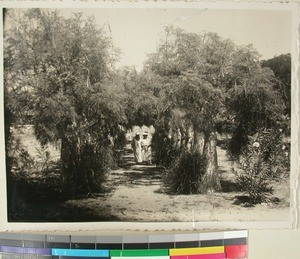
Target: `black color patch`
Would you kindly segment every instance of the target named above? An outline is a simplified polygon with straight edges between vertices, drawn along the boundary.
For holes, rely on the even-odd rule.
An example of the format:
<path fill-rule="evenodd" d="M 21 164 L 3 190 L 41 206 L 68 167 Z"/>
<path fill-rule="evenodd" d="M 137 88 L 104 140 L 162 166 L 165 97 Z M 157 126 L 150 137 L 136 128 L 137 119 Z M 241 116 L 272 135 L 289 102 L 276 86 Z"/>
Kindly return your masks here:
<path fill-rule="evenodd" d="M 247 244 L 247 238 L 236 238 L 232 239 L 224 239 L 224 245 L 240 245 Z"/>
<path fill-rule="evenodd" d="M 200 246 L 200 242 L 198 241 L 185 241 L 183 242 L 176 242 L 175 245 L 176 248 L 187 248 L 198 247 Z"/>
<path fill-rule="evenodd" d="M 174 242 L 166 242 L 162 243 L 149 243 L 149 248 L 152 249 L 167 249 L 174 248 L 175 244 Z"/>
<path fill-rule="evenodd" d="M 205 240 L 200 242 L 200 246 L 203 247 L 221 246 L 225 245 L 224 244 L 224 240 L 222 239 L 218 240 Z"/>
<path fill-rule="evenodd" d="M 124 249 L 148 249 L 148 245 L 149 247 L 148 243 L 124 243 Z"/>
<path fill-rule="evenodd" d="M 68 249 L 70 248 L 70 244 L 68 243 L 62 243 L 50 242 L 46 242 L 45 247 L 48 248 L 57 248 L 64 249 Z"/>
<path fill-rule="evenodd" d="M 123 248 L 122 245 L 123 244 L 115 243 L 109 244 L 101 243 L 96 245 L 97 249 L 112 250 L 121 250 Z"/>
<path fill-rule="evenodd" d="M 96 248 L 96 244 L 86 243 L 72 243 L 71 246 L 72 249 L 94 249 Z"/>

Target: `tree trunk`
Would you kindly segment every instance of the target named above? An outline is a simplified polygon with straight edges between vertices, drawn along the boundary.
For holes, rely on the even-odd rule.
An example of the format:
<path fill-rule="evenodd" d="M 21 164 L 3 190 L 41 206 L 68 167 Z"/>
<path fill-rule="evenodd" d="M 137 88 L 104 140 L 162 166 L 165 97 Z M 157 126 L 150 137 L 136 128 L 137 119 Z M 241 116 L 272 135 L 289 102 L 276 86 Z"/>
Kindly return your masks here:
<path fill-rule="evenodd" d="M 205 141 L 205 137 L 203 133 L 203 132 L 195 130 L 194 133 L 194 137 L 193 150 L 195 151 L 199 151 L 201 155 L 202 153 L 203 155 Z"/>
<path fill-rule="evenodd" d="M 193 143 L 193 131 L 192 127 L 190 127 L 186 129 L 185 135 L 186 137 L 185 142 L 185 146 L 187 150 L 187 151 L 191 152 L 192 151 Z"/>
<path fill-rule="evenodd" d="M 180 144 L 180 148 L 185 148 L 186 146 L 186 137 L 187 139 L 186 130 L 185 131 L 184 127 L 180 127 L 179 130 L 181 134 Z"/>
<path fill-rule="evenodd" d="M 61 170 L 63 174 L 63 187 L 66 192 L 71 194 L 74 195 L 76 187 L 75 188 L 74 179 L 74 166 L 72 166 L 72 164 L 70 160 L 72 156 L 74 160 L 74 156 L 71 153 L 69 144 L 67 140 L 63 137 L 61 140 L 61 150 L 60 154 L 61 162 Z"/>
<path fill-rule="evenodd" d="M 212 132 L 205 137 L 204 153 L 206 154 L 208 161 L 206 173 L 203 175 L 201 183 L 201 191 L 202 193 L 213 192 L 217 191 L 221 189 L 221 185 L 218 172 L 217 145 L 216 147 L 217 140 L 216 133 Z"/>
<path fill-rule="evenodd" d="M 64 180 L 64 187 L 68 193 L 75 197 L 78 192 L 78 189 L 81 187 L 84 182 L 85 170 L 82 159 L 81 155 L 78 149 L 78 143 L 73 143 L 69 141 L 65 138 L 62 138 L 61 143 L 61 171 L 63 172 Z"/>
<path fill-rule="evenodd" d="M 179 150 L 181 148 L 182 142 L 182 134 L 180 128 L 177 128 L 176 134 L 175 136 L 176 142 L 176 146 Z"/>

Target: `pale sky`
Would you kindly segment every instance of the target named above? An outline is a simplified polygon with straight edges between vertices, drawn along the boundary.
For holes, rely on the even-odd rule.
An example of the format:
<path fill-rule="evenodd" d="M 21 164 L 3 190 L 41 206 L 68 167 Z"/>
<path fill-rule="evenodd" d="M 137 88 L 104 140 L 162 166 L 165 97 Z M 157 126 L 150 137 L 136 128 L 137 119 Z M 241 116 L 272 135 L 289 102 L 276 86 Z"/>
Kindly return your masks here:
<path fill-rule="evenodd" d="M 140 69 L 147 57 L 147 53 L 154 52 L 160 40 L 164 35 L 164 27 L 171 24 L 175 27 L 179 27 L 184 29 L 189 32 L 197 32 L 206 31 L 215 32 L 225 38 L 229 38 L 239 45 L 253 44 L 264 60 L 282 54 L 291 52 L 291 13 L 287 11 L 222 10 L 180 9 L 118 9 L 102 11 L 94 10 L 86 11 L 86 15 L 94 15 L 98 24 L 101 25 L 108 21 L 111 29 L 111 34 L 114 44 L 118 46 L 123 53 L 121 61 L 121 65 L 133 65 Z"/>
<path fill-rule="evenodd" d="M 135 9 L 129 8 L 125 9 L 115 8 L 113 9 L 59 9 L 63 15 L 69 16 L 73 12 L 81 12 L 86 16 L 94 16 L 98 25 L 105 28 L 108 32 L 108 22 L 111 30 L 111 36 L 115 45 L 121 49 L 122 53 L 120 62 L 117 66 L 127 65 L 134 66 L 139 70 L 142 68 L 143 64 L 147 57 L 147 53 L 155 52 L 157 46 L 164 35 L 164 27 L 170 25 L 181 28 L 189 32 L 199 32 L 206 31 L 215 32 L 224 38 L 229 38 L 238 45 L 244 45 L 253 44 L 254 48 L 262 55 L 262 59 L 268 59 L 278 55 L 291 52 L 292 28 L 292 18 L 291 11 L 271 10 L 233 10 L 191 9 L 177 9 L 173 8 L 163 9 L 154 8 L 142 9 Z"/>

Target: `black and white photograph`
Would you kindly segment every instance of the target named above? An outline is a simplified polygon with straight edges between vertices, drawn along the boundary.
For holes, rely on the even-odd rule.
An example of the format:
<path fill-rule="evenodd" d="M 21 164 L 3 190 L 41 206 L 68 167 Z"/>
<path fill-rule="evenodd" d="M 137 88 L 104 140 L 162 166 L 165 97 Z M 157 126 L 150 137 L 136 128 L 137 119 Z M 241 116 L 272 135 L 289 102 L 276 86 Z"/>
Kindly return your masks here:
<path fill-rule="evenodd" d="M 5 140 L 2 150 L 5 167 L 1 180 L 5 195 L 1 196 L 6 223 L 116 223 L 170 223 L 175 224 L 208 222 L 271 223 L 293 221 L 293 202 L 298 171 L 298 158 L 293 155 L 297 150 L 297 138 L 296 111 L 298 104 L 293 85 L 293 62 L 295 58 L 295 12 L 290 4 L 263 5 L 245 7 L 239 4 L 222 7 L 188 3 L 167 5 L 151 2 L 144 7 L 131 2 L 128 7 L 90 7 L 82 2 L 81 6 L 26 7 L 10 6 L 2 8 L 3 24 L 3 118 L 2 130 Z"/>

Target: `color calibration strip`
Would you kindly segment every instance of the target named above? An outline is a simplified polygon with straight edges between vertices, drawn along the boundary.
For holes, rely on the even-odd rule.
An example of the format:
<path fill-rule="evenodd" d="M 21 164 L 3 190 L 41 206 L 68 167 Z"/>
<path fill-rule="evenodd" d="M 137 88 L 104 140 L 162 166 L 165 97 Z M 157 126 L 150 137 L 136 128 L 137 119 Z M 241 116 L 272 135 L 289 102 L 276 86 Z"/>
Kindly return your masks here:
<path fill-rule="evenodd" d="M 123 258 L 130 259 L 137 259 L 141 258 L 154 259 L 240 259 L 247 258 L 247 231 L 243 230 L 239 231 L 215 232 L 167 235 L 131 236 L 71 236 L 49 235 L 33 235 L 4 233 L 0 233 L 0 258 L 64 258 L 68 259 L 77 258 L 106 258 L 119 259 Z"/>

